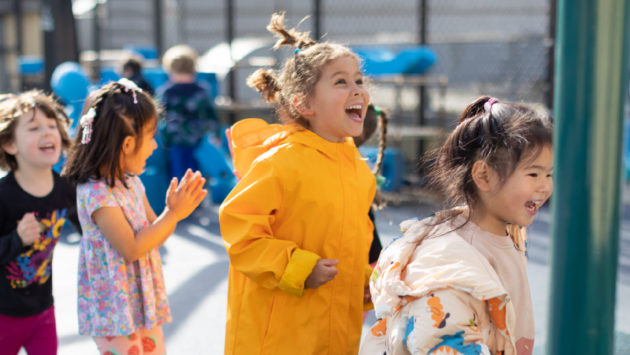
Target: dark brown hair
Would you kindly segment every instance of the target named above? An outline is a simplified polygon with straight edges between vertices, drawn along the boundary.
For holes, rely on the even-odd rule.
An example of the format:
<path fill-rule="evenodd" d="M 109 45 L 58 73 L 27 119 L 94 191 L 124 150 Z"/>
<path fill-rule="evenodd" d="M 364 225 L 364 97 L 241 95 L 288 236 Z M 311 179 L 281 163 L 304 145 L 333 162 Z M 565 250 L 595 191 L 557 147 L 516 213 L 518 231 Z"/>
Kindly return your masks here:
<path fill-rule="evenodd" d="M 1 147 L 6 144 L 13 142 L 15 138 L 15 131 L 19 118 L 29 113 L 35 114 L 36 110 L 40 110 L 47 117 L 55 120 L 60 134 L 61 139 L 62 149 L 68 149 L 71 143 L 66 130 L 70 123 L 70 121 L 63 108 L 54 98 L 52 95 L 48 95 L 38 90 L 31 90 L 18 95 L 10 94 L 0 95 L 0 168 L 14 171 L 18 169 L 17 161 L 14 156 L 5 152 Z"/>
<path fill-rule="evenodd" d="M 158 106 L 151 96 L 139 90 L 128 90 L 122 85 L 117 82 L 112 82 L 89 95 L 84 106 L 83 112 L 84 116 L 90 108 L 94 108 L 97 116 L 93 119 L 91 138 L 89 142 L 85 144 L 81 143 L 84 127 L 80 126 L 62 174 L 67 176 L 72 183 L 83 183 L 92 178 L 97 179 L 104 178 L 109 186 L 113 187 L 116 180 L 120 180 L 125 186 L 125 174 L 121 165 L 121 156 L 124 139 L 129 135 L 137 138 L 136 150 L 141 147 L 143 128 L 149 124 L 157 124 Z"/>
<path fill-rule="evenodd" d="M 553 131 L 553 123 L 546 109 L 536 105 L 501 102 L 489 97 L 485 96 L 479 98 L 465 108 L 459 119 L 458 124 L 438 152 L 429 175 L 433 186 L 443 194 L 448 207 L 462 204 L 473 206 L 478 200 L 477 189 L 471 175 L 474 162 L 478 160 L 485 160 L 498 174 L 503 184 L 508 179 L 522 160 L 536 158 L 543 148 L 552 145 Z"/>
<path fill-rule="evenodd" d="M 273 49 L 283 46 L 290 46 L 296 48 L 295 53 L 286 60 L 278 77 L 274 70 L 259 69 L 248 77 L 247 84 L 261 93 L 262 99 L 267 102 L 276 103 L 276 107 L 280 120 L 284 123 L 291 123 L 296 122 L 307 128 L 311 128 L 308 121 L 297 111 L 293 104 L 293 98 L 297 96 L 302 100 L 306 100 L 314 94 L 315 86 L 321 76 L 323 66 L 335 59 L 346 56 L 354 58 L 360 63 L 358 56 L 345 46 L 338 44 L 326 42 L 318 43 L 308 37 L 308 32 L 304 33 L 298 32 L 294 29 L 285 29 L 284 24 L 284 13 L 274 13 L 267 28 L 279 38 Z"/>

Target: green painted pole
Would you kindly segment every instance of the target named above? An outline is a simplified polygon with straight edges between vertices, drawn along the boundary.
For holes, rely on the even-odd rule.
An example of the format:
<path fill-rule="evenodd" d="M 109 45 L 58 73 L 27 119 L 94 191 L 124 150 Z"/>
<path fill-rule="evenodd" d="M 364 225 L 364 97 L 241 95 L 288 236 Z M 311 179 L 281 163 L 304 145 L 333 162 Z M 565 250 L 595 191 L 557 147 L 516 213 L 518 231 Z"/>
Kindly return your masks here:
<path fill-rule="evenodd" d="M 547 354 L 613 354 L 616 275 L 618 253 L 624 96 L 626 95 L 628 27 L 630 0 L 559 0 L 558 12 L 554 99 L 555 135 L 554 171 L 555 189 L 552 204 L 552 251 L 549 320 L 547 343 Z"/>

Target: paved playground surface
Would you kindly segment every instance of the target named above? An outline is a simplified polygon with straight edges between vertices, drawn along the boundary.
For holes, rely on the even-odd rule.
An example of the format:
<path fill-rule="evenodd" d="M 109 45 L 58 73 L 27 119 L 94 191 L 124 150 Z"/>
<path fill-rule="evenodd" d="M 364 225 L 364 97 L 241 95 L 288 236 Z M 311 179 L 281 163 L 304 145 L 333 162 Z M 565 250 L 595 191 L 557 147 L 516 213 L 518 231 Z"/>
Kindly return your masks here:
<path fill-rule="evenodd" d="M 193 215 L 179 225 L 175 233 L 166 243 L 162 251 L 165 278 L 174 322 L 164 326 L 168 354 L 223 354 L 225 312 L 227 291 L 227 278 L 229 263 L 219 232 L 217 206 L 206 202 Z M 58 330 L 60 343 L 59 355 L 74 355 L 97 354 L 96 348 L 89 337 L 78 335 L 76 308 L 76 286 L 78 251 L 78 234 L 65 234 L 56 249 L 54 260 L 54 289 Z M 543 354 L 546 338 L 549 272 L 548 258 L 550 210 L 544 207 L 530 229 L 529 241 L 530 245 L 528 270 L 532 287 L 536 325 L 536 341 L 535 354 Z M 407 218 L 417 216 L 422 217 L 431 213 L 433 206 L 425 204 L 406 204 L 399 206 L 391 206 L 377 213 L 377 227 L 385 245 L 398 234 L 398 223 Z M 619 275 L 617 286 L 617 311 L 616 354 L 630 354 L 630 291 L 630 275 Z M 622 235 L 620 264 L 630 266 L 630 220 L 626 219 L 622 223 Z M 628 215 L 630 204 L 626 203 L 624 215 Z M 630 202 L 630 194 L 626 193 L 627 198 Z"/>

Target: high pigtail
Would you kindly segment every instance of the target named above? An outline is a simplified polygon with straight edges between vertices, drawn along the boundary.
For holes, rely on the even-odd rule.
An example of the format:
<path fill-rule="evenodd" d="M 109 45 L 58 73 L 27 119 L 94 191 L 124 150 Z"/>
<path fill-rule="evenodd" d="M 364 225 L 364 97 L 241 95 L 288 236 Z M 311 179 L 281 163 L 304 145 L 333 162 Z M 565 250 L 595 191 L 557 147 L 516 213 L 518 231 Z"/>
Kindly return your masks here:
<path fill-rule="evenodd" d="M 309 32 L 299 32 L 294 29 L 285 29 L 284 23 L 285 11 L 280 13 L 274 13 L 271 18 L 270 23 L 267 27 L 268 31 L 275 33 L 278 39 L 273 48 L 276 49 L 282 46 L 291 46 L 300 49 L 305 49 L 316 43 L 316 42 L 309 37 Z"/>
<path fill-rule="evenodd" d="M 263 100 L 272 103 L 278 102 L 278 94 L 281 89 L 279 85 L 278 81 L 273 71 L 264 69 L 258 69 L 252 74 L 248 77 L 246 82 L 248 86 L 249 86 L 260 92 Z"/>
<path fill-rule="evenodd" d="M 484 96 L 477 99 L 466 107 L 460 116 L 458 122 L 460 124 L 468 119 L 476 117 L 485 112 L 485 105 L 491 98 L 487 96 Z"/>

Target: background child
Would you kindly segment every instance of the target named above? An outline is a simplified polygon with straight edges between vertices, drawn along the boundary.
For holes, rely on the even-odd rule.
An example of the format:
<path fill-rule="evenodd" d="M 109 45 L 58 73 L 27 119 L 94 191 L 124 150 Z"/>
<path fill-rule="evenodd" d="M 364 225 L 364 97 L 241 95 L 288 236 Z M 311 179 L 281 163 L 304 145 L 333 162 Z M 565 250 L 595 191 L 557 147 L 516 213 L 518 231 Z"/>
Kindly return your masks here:
<path fill-rule="evenodd" d="M 367 283 L 368 255 L 373 226 L 367 215 L 375 192 L 375 179 L 350 138 L 361 133 L 369 100 L 357 56 L 344 46 L 330 43 L 316 43 L 302 33 L 284 28 L 284 14 L 274 14 L 268 28 L 280 38 L 275 48 L 285 45 L 296 47 L 295 54 L 287 60 L 279 77 L 262 68 L 250 76 L 247 83 L 258 90 L 267 101 L 277 103 L 277 112 L 284 125 L 267 125 L 265 121 L 252 119 L 238 122 L 232 127 L 232 144 L 236 160 L 242 150 L 248 150 L 251 164 L 234 163 L 245 168 L 239 171 L 242 178 L 223 203 L 220 210 L 221 233 L 231 262 L 229 284 L 225 354 L 316 354 L 327 353 L 352 354 L 358 351 Z"/>
<path fill-rule="evenodd" d="M 387 142 L 386 138 L 387 130 L 388 114 L 378 106 L 371 104 L 368 107 L 364 121 L 363 130 L 361 135 L 353 137 L 354 142 L 357 148 L 371 138 L 377 127 L 380 127 L 379 148 L 376 161 L 372 170 L 375 176 L 379 177 L 382 167 Z M 370 219 L 374 225 L 372 243 L 369 252 L 369 262 L 371 266 L 376 262 L 382 249 L 382 246 L 378 232 L 376 228 L 374 212 L 374 206 L 371 206 L 369 212 Z M 375 200 L 377 207 L 381 206 L 381 200 L 377 189 Z"/>
<path fill-rule="evenodd" d="M 154 90 L 150 83 L 147 81 L 142 73 L 142 60 L 134 56 L 130 56 L 123 61 L 121 66 L 122 72 L 122 76 L 132 81 L 137 85 L 144 91 L 152 96 L 154 95 Z"/>
<path fill-rule="evenodd" d="M 61 229 L 67 219 L 71 217 L 77 226 L 75 190 L 51 168 L 58 162 L 62 150 L 71 145 L 65 129 L 70 122 L 62 107 L 53 98 L 38 91 L 29 91 L 18 95 L 0 95 L 0 169 L 10 171 L 0 181 L 0 349 L 2 354 L 17 354 L 22 346 L 30 354 L 56 354 L 58 345 L 52 291 L 52 264 L 53 250 L 59 239 Z"/>
<path fill-rule="evenodd" d="M 164 354 L 164 342 L 161 325 L 171 319 L 163 278 L 158 248 L 171 235 L 179 221 L 187 217 L 198 205 L 207 193 L 202 188 L 205 181 L 198 172 L 187 171 L 179 184 L 176 177 L 172 179 L 166 194 L 166 207 L 160 216 L 156 216 L 149 204 L 141 181 L 137 175 L 141 174 L 149 157 L 157 145 L 154 139 L 157 122 L 157 110 L 154 100 L 126 78 L 105 86 L 88 97 L 80 125 L 80 130 L 68 159 L 64 172 L 77 186 L 77 198 L 78 214 L 83 230 L 80 246 L 78 274 L 78 306 L 80 334 L 91 335 L 102 354 Z"/>
<path fill-rule="evenodd" d="M 163 106 L 166 118 L 160 125 L 160 136 L 167 149 L 169 157 L 169 176 L 180 176 L 188 169 L 197 170 L 197 164 L 193 154 L 205 135 L 218 129 L 218 117 L 214 109 L 212 96 L 208 89 L 196 81 L 196 64 L 197 54 L 191 47 L 184 45 L 178 45 L 167 50 L 163 57 L 163 66 L 169 76 L 169 81 L 157 90 L 157 96 Z"/>
<path fill-rule="evenodd" d="M 495 98 L 482 97 L 467 107 L 461 116 L 458 124 L 438 153 L 431 177 L 451 204 L 461 206 L 439 212 L 433 217 L 421 221 L 411 220 L 402 223 L 403 237 L 395 241 L 382 252 L 371 280 L 371 289 L 378 321 L 362 344 L 361 354 L 408 352 L 414 354 L 453 353 L 532 354 L 534 339 L 534 320 L 525 259 L 525 227 L 531 223 L 538 209 L 552 194 L 552 123 L 547 113 L 528 105 L 498 102 Z"/>

